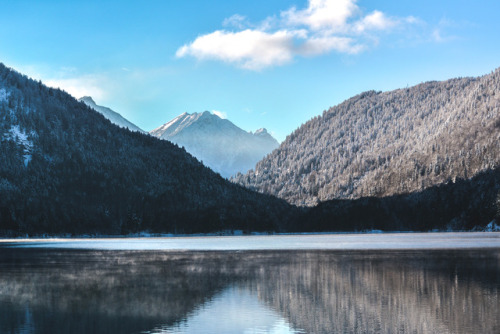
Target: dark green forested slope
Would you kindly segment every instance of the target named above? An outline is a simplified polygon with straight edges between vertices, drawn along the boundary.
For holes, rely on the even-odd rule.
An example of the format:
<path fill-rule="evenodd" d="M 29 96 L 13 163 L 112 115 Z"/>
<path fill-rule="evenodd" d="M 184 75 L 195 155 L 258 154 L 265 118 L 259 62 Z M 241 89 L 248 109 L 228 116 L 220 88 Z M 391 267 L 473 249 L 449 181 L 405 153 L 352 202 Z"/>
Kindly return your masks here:
<path fill-rule="evenodd" d="M 483 171 L 471 179 L 458 179 L 454 182 L 433 186 L 419 192 L 382 197 L 367 197 L 350 200 L 341 199 L 326 201 L 321 203 L 315 207 L 305 210 L 303 216 L 298 219 L 301 223 L 294 229 L 301 230 L 307 225 L 307 231 L 359 231 L 368 230 L 401 231 L 460 230 L 473 230 L 477 228 L 481 230 L 492 221 L 499 225 L 500 219 L 500 167 L 492 170 Z"/>
<path fill-rule="evenodd" d="M 288 222 L 287 215 L 293 215 L 294 208 L 282 201 L 270 196 L 258 194 L 228 182 L 205 167 L 182 149 L 170 143 L 143 134 L 131 132 L 113 125 L 101 115 L 61 90 L 49 88 L 0 64 L 0 233 L 124 233 L 147 230 L 155 232 L 204 232 L 231 229 L 256 230 L 283 230 Z"/>

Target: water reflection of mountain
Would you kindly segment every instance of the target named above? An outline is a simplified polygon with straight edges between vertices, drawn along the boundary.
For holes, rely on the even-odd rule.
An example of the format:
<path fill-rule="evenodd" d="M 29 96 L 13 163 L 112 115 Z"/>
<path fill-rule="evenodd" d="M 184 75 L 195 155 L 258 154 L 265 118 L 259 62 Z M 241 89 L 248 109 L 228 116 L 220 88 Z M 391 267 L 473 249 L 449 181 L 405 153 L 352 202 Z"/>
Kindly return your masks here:
<path fill-rule="evenodd" d="M 369 254 L 368 252 L 347 254 L 325 252 L 294 254 L 287 263 L 261 272 L 260 277 L 252 282 L 252 288 L 260 298 L 287 317 L 291 324 L 304 329 L 309 333 L 494 333 L 500 333 L 500 259 L 498 251 L 489 252 L 452 251 L 448 252 L 407 252 L 394 257 L 394 253 Z"/>
<path fill-rule="evenodd" d="M 197 307 L 205 302 L 224 288 L 228 282 L 225 266 L 220 257 L 212 257 L 178 254 L 161 254 L 149 252 L 99 252 L 65 251 L 2 250 L 0 255 L 0 332 L 10 332 L 10 329 L 34 326 L 34 333 L 132 333 L 146 330 L 161 324 L 171 325 L 183 319 Z"/>
<path fill-rule="evenodd" d="M 166 328 L 185 321 L 202 306 L 229 287 L 236 286 L 258 296 L 261 301 L 281 314 L 293 327 L 303 329 L 308 333 L 392 332 L 491 333 L 500 332 L 500 251 L 381 252 L 383 253 L 314 251 L 308 252 L 147 252 L 19 250 L 0 249 L 0 332 L 16 332 L 16 329 L 33 327 L 32 333 L 137 333 L 161 327 Z"/>

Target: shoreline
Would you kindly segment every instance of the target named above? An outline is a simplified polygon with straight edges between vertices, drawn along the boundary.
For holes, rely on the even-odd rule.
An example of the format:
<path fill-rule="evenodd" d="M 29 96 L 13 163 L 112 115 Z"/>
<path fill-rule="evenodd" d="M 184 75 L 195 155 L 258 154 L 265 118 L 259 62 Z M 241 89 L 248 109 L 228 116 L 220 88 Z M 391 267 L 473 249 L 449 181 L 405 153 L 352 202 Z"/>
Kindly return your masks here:
<path fill-rule="evenodd" d="M 500 232 L 413 232 L 411 233 L 383 233 L 299 234 L 225 236 L 192 236 L 134 237 L 68 238 L 0 239 L 0 248 L 39 248 L 106 250 L 147 250 L 170 251 L 219 251 L 302 250 L 385 250 L 480 249 L 500 248 Z"/>

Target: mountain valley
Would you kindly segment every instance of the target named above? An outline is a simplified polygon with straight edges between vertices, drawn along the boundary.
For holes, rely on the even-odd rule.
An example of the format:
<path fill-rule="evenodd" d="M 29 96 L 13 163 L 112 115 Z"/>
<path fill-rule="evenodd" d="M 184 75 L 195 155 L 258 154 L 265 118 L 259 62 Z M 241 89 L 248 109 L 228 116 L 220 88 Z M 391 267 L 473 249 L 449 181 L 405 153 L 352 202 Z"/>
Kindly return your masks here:
<path fill-rule="evenodd" d="M 230 122 L 208 112 L 181 115 L 149 134 L 122 120 L 117 113 L 104 116 L 102 110 L 89 98 L 78 101 L 63 91 L 48 87 L 0 64 L 0 220 L 0 235 L 87 234 L 127 234 L 145 231 L 155 233 L 202 233 L 240 230 L 246 232 L 299 232 L 380 230 L 387 231 L 472 230 L 486 228 L 498 220 L 500 180 L 499 155 L 500 131 L 499 104 L 500 70 L 479 78 L 466 78 L 429 83 L 385 93 L 369 92 L 358 95 L 312 119 L 293 133 L 246 175 L 240 173 L 230 182 L 203 165 L 182 147 L 195 139 L 213 148 L 227 148 L 237 136 L 251 148 L 249 141 L 278 145 L 264 129 L 249 134 Z M 218 157 L 222 160 L 239 151 L 226 149 Z M 214 128 L 230 136 L 216 138 Z M 178 144 L 169 143 L 174 137 Z"/>

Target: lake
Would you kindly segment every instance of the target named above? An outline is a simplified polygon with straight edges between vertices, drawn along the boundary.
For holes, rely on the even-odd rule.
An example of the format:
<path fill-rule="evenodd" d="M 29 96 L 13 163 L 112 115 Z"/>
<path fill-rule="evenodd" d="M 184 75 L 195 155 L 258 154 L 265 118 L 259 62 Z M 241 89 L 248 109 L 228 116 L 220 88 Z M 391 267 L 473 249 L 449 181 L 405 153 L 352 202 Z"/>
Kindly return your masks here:
<path fill-rule="evenodd" d="M 500 333 L 500 233 L 409 233 L 405 234 L 352 234 L 269 236 L 51 240 L 3 240 L 0 244 L 0 333 Z"/>

